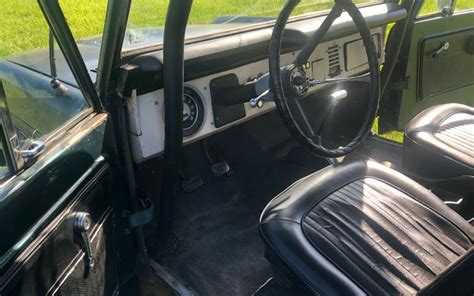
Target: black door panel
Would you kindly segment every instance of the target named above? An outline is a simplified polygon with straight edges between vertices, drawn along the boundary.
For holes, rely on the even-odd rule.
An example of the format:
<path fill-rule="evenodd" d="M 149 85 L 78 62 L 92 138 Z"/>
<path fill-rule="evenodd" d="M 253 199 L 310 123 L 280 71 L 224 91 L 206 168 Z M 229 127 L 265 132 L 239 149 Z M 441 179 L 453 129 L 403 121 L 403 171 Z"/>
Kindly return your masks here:
<path fill-rule="evenodd" d="M 22 173 L 3 185 L 0 203 L 0 233 L 2 233 L 2 240 L 0 240 L 0 272 L 5 271 L 18 255 L 38 234 L 41 230 L 61 209 L 76 194 L 81 191 L 85 181 L 92 176 L 93 168 L 103 159 L 101 155 L 102 151 L 107 115 L 103 114 L 91 118 L 70 131 L 70 135 L 62 138 L 63 142 L 59 143 L 33 165 Z"/>
<path fill-rule="evenodd" d="M 110 203 L 112 180 L 110 168 L 103 160 L 93 173 L 92 177 L 85 184 L 81 184 L 82 190 L 75 196 L 70 201 L 63 211 L 41 231 L 38 236 L 18 257 L 2 279 L 2 290 L 8 295 L 110 295 L 117 287 L 117 273 L 114 264 L 115 252 L 113 226 L 114 215 Z M 75 215 L 80 212 L 90 214 L 92 222 L 89 233 L 91 249 L 95 264 L 88 270 L 85 254 L 85 247 L 81 238 L 75 230 L 73 224 Z"/>
<path fill-rule="evenodd" d="M 445 92 L 469 85 L 474 83 L 474 49 L 470 49 L 470 44 L 474 42 L 474 29 L 465 31 L 452 33 L 430 38 L 426 38 L 421 41 L 420 54 L 419 60 L 421 61 L 418 73 L 419 77 L 418 100 L 424 99 L 441 94 Z"/>
<path fill-rule="evenodd" d="M 88 46 L 84 44 L 80 47 L 72 35 L 70 18 L 66 18 L 58 0 L 38 0 L 36 4 L 28 6 L 39 29 L 32 32 L 13 21 L 9 30 L 29 41 L 39 41 L 35 46 L 40 46 L 45 38 L 49 38 L 49 49 L 22 53 L 20 45 L 13 62 L 0 61 L 0 87 L 0 113 L 1 149 L 0 167 L 0 295 L 110 295 L 118 293 L 119 281 L 125 283 L 134 271 L 135 259 L 130 233 L 123 230 L 128 227 L 123 216 L 129 205 L 124 198 L 126 191 L 122 190 L 121 169 L 116 147 L 114 128 L 109 114 L 105 112 L 92 79 L 96 66 L 100 65 L 97 76 L 112 72 L 112 61 L 101 63 L 103 54 L 99 54 L 102 43 L 96 42 L 90 47 L 95 61 L 86 63 L 82 55 L 89 57 L 89 51 L 81 50 Z M 128 15 L 128 10 L 124 11 L 126 4 L 111 4 L 102 6 L 107 15 L 114 23 L 104 28 L 123 27 L 125 20 L 119 23 L 115 15 Z M 105 36 L 120 44 L 118 33 L 106 32 Z M 117 52 L 105 51 L 118 59 L 121 47 L 114 46 Z M 46 21 L 37 18 L 37 13 L 42 13 Z M 116 234 L 120 241 L 120 245 L 115 244 Z M 108 93 L 108 88 L 104 87 L 104 94 Z"/>
<path fill-rule="evenodd" d="M 113 172 L 104 157 L 104 143 L 107 131 L 107 114 L 91 115 L 71 129 L 33 165 L 4 185 L 3 197 L 0 201 L 0 230 L 3 236 L 1 241 L 0 290 L 1 295 L 111 295 L 118 285 L 118 281 L 115 261 L 113 201 L 111 197 L 115 195 Z M 78 212 L 89 213 L 92 223 L 84 238 L 74 227 L 74 220 Z M 92 256 L 96 264 L 90 266 L 86 254 L 86 241 L 90 242 Z"/>

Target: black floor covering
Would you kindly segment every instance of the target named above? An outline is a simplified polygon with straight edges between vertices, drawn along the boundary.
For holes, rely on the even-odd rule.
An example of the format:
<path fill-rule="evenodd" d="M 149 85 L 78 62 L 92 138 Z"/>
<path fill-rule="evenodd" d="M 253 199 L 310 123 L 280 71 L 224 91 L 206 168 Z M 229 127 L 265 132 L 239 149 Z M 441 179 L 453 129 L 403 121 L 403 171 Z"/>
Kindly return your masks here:
<path fill-rule="evenodd" d="M 270 265 L 264 257 L 264 246 L 258 232 L 258 222 L 260 214 L 268 201 L 295 181 L 327 165 L 327 161 L 314 156 L 288 142 L 278 145 L 267 152 L 261 153 L 258 143 L 245 135 L 240 135 L 241 142 L 223 144 L 235 146 L 223 150 L 230 154 L 230 163 L 234 172 L 231 176 L 213 177 L 207 171 L 210 166 L 196 165 L 201 168 L 205 167 L 204 171 L 196 171 L 204 180 L 204 185 L 193 193 L 181 193 L 177 200 L 172 237 L 166 246 L 154 254 L 158 262 L 166 267 L 173 275 L 200 295 L 250 295 L 271 276 Z"/>

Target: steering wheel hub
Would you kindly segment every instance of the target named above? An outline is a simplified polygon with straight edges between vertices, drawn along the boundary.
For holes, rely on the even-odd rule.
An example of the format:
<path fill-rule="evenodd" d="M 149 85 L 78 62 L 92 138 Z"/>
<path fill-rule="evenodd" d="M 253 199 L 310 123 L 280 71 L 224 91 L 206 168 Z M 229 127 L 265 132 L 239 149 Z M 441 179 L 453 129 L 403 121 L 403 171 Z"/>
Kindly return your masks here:
<path fill-rule="evenodd" d="M 309 80 L 306 73 L 302 68 L 303 67 L 293 67 L 293 68 L 289 70 L 289 83 L 291 88 L 294 95 L 298 96 L 302 96 L 306 95 L 309 89 Z"/>

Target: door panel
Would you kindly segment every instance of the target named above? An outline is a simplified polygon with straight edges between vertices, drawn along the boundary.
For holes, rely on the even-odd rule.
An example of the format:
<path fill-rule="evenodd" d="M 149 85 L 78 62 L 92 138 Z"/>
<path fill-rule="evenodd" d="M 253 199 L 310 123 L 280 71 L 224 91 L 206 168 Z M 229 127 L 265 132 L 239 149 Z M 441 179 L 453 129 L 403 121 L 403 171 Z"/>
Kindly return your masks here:
<path fill-rule="evenodd" d="M 113 217 L 111 205 L 112 183 L 111 171 L 105 159 L 101 155 L 106 128 L 107 114 L 101 114 L 89 118 L 60 143 L 57 148 L 50 151 L 51 155 L 44 155 L 45 159 L 52 157 L 52 161 L 40 160 L 30 168 L 7 184 L 6 189 L 10 190 L 10 194 L 6 194 L 1 202 L 0 231 L 5 239 L 1 241 L 2 257 L 0 284 L 0 291 L 6 295 L 97 295 L 109 295 L 117 286 L 117 273 L 114 266 L 115 255 L 113 235 Z M 91 229 L 87 232 L 90 238 L 92 253 L 95 259 L 95 265 L 86 273 L 85 243 L 73 228 L 74 213 L 78 212 L 90 213 L 92 222 Z"/>
<path fill-rule="evenodd" d="M 109 114 L 105 113 L 88 70 L 95 70 L 97 64 L 86 64 L 73 37 L 58 0 L 37 0 L 36 10 L 42 12 L 47 23 L 37 18 L 38 26 L 49 24 L 44 31 L 23 33 L 21 28 L 14 28 L 18 35 L 36 38 L 48 36 L 49 49 L 19 53 L 0 62 L 0 82 L 5 81 L 6 91 L 0 91 L 0 109 L 15 111 L 6 121 L 13 131 L 12 135 L 5 133 L 5 119 L 0 122 L 2 134 L 2 151 L 16 151 L 24 162 L 16 166 L 9 165 L 17 163 L 10 153 L 0 157 L 0 167 L 10 169 L 0 181 L 0 295 L 112 295 L 118 291 L 119 281 L 123 283 L 129 278 L 135 264 L 135 257 L 130 233 L 125 231 L 126 221 L 122 215 L 128 208 L 121 180 L 113 126 Z M 11 139 L 17 139 L 21 134 L 24 145 L 13 145 Z M 93 53 L 99 55 L 100 41 L 93 45 Z M 68 4 L 77 15 L 76 6 L 82 6 L 75 2 Z M 119 235 L 120 245 L 115 245 L 115 235 Z M 34 14 L 35 5 L 27 8 Z M 102 71 L 112 71 L 110 65 Z M 116 261 L 120 257 L 120 271 Z M 42 32 L 41 36 L 28 35 Z M 80 26 L 83 22 L 72 21 Z M 75 81 L 65 80 L 73 77 Z M 60 47 L 55 49 L 56 42 Z"/>
<path fill-rule="evenodd" d="M 74 197 L 60 214 L 44 228 L 35 240 L 31 242 L 28 248 L 18 256 L 10 270 L 6 275 L 4 291 L 7 295 L 111 295 L 117 286 L 117 273 L 114 265 L 113 222 L 114 217 L 108 196 L 110 198 L 112 180 L 110 169 L 106 162 L 102 158 L 94 168 L 85 184 L 81 184 L 82 191 Z M 82 242 L 74 228 L 74 220 L 80 212 L 90 214 L 92 222 L 89 233 L 94 265 L 90 269 L 86 268 L 87 263 Z"/>
<path fill-rule="evenodd" d="M 45 154 L 34 164 L 22 173 L 2 186 L 2 197 L 0 201 L 0 232 L 4 236 L 0 242 L 0 271 L 4 270 L 12 259 L 32 240 L 51 217 L 57 214 L 68 200 L 74 194 L 74 190 L 81 191 L 81 180 L 85 178 L 88 171 L 95 161 L 101 158 L 107 116 L 103 114 L 90 119 L 69 131 L 70 135 L 58 143 Z"/>
<path fill-rule="evenodd" d="M 425 38 L 421 40 L 420 63 L 418 74 L 418 95 L 417 100 L 422 100 L 454 90 L 461 87 L 466 87 L 474 83 L 474 29 L 458 32 L 446 34 L 437 37 Z"/>
<path fill-rule="evenodd" d="M 453 102 L 474 106 L 474 83 L 474 54 L 469 53 L 468 44 L 474 37 L 474 11 L 470 10 L 456 13 L 450 16 L 438 16 L 415 20 L 411 37 L 411 42 L 408 53 L 408 58 L 405 75 L 408 80 L 408 87 L 402 91 L 400 109 L 397 127 L 401 131 L 411 119 L 422 111 L 434 105 Z M 449 49 L 441 51 L 438 57 L 433 58 L 433 53 L 438 50 L 443 42 L 450 42 Z"/>

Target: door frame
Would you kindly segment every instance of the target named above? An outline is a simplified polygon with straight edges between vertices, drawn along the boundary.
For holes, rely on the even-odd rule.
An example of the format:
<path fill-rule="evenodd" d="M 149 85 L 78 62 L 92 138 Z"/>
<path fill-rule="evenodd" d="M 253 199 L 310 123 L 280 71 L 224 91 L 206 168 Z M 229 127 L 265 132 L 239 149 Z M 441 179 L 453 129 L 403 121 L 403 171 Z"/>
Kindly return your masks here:
<path fill-rule="evenodd" d="M 48 138 L 44 151 L 31 166 L 22 168 L 21 159 L 13 159 L 14 155 L 10 153 L 8 159 L 11 169 L 11 176 L 0 184 L 0 201 L 15 205 L 15 209 L 20 209 L 20 204 L 34 203 L 35 199 L 49 194 L 51 206 L 44 210 L 40 210 L 20 228 L 7 252 L 0 254 L 0 292 L 8 288 L 23 271 L 21 266 L 28 260 L 36 260 L 34 255 L 40 247 L 31 248 L 32 245 L 41 246 L 55 229 L 50 223 L 58 223 L 59 216 L 63 220 L 65 211 L 68 211 L 69 205 L 82 199 L 84 190 L 92 186 L 89 180 L 95 180 L 111 169 L 110 160 L 115 163 L 117 156 L 113 152 L 104 157 L 103 153 L 104 145 L 113 146 L 114 137 L 109 114 L 105 113 L 103 104 L 99 97 L 63 12 L 57 0 L 38 0 L 39 6 L 70 68 L 85 99 L 91 107 L 83 111 L 52 133 Z M 112 43 L 123 38 L 129 11 L 123 9 L 124 2 L 130 4 L 130 0 L 108 0 L 105 29 L 109 28 L 111 32 L 104 33 L 99 63 L 100 67 L 98 75 L 102 81 L 107 80 L 112 70 L 116 65 L 114 60 L 110 62 L 104 61 L 107 51 L 113 49 L 113 56 L 120 56 L 121 46 Z M 34 188 L 42 188 L 41 180 L 45 174 L 53 173 L 59 162 L 73 152 L 76 148 L 87 154 L 90 161 L 81 164 L 67 163 L 71 176 L 57 175 L 55 181 L 50 181 L 49 186 L 54 182 L 64 182 L 63 189 L 52 192 L 34 192 Z M 8 109 L 6 103 L 2 105 L 2 121 L 0 125 L 2 134 L 9 152 L 18 151 L 11 141 L 12 122 L 8 115 Z M 20 211 L 15 219 L 24 220 Z M 112 25 L 123 29 L 112 30 Z"/>
<path fill-rule="evenodd" d="M 449 10 L 439 11 L 429 14 L 418 16 L 423 7 L 425 0 L 415 0 L 412 13 L 411 13 L 406 33 L 403 39 L 401 49 L 398 57 L 398 61 L 390 78 L 387 89 L 380 100 L 379 116 L 380 116 L 378 128 L 380 133 L 385 133 L 395 131 L 402 131 L 408 119 L 403 117 L 403 113 L 407 108 L 403 98 L 406 94 L 407 90 L 416 94 L 418 90 L 418 81 L 417 83 L 418 74 L 411 76 L 408 72 L 409 67 L 414 65 L 409 61 L 413 60 L 413 45 L 418 50 L 419 44 L 419 40 L 412 40 L 417 37 L 415 35 L 415 25 L 419 23 L 424 23 L 441 19 L 447 19 L 452 18 L 464 13 L 474 14 L 474 10 L 460 11 L 455 11 L 456 7 L 456 0 L 452 0 Z M 454 32 L 463 30 L 447 30 L 447 32 Z M 418 71 L 418 64 L 416 64 L 416 71 Z M 415 46 L 413 42 L 417 43 Z"/>

